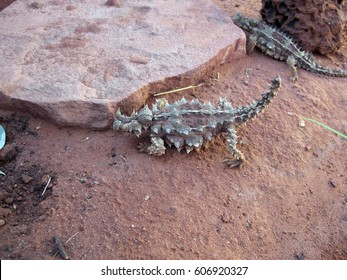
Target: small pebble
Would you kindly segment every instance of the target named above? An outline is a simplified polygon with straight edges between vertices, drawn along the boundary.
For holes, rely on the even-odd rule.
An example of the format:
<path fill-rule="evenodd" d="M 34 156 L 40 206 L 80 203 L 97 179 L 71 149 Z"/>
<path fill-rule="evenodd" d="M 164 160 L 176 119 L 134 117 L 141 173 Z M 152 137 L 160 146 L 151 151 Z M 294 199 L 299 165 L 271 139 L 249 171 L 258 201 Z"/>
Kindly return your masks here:
<path fill-rule="evenodd" d="M 306 258 L 305 254 L 301 252 L 302 253 L 297 254 L 293 257 L 295 257 L 295 259 L 300 260 L 304 260 Z"/>
<path fill-rule="evenodd" d="M 5 190 L 0 189 L 0 202 L 6 199 L 9 195 Z"/>
<path fill-rule="evenodd" d="M 121 6 L 121 0 L 109 0 L 104 4 L 107 6 L 114 6 L 118 8 Z"/>
<path fill-rule="evenodd" d="M 338 186 L 338 184 L 335 180 L 331 179 L 330 178 L 329 183 L 333 188 L 339 187 Z"/>
<path fill-rule="evenodd" d="M 36 2 L 32 2 L 30 5 L 30 7 L 35 9 L 39 9 L 43 7 L 43 4 Z"/>
<path fill-rule="evenodd" d="M 3 218 L 10 216 L 12 214 L 12 210 L 8 208 L 0 208 L 0 217 Z"/>
<path fill-rule="evenodd" d="M 299 127 L 304 128 L 305 126 L 305 121 L 303 120 L 299 120 Z"/>
<path fill-rule="evenodd" d="M 49 177 L 49 175 L 43 175 L 41 179 L 41 185 L 44 186 L 48 183 Z"/>
<path fill-rule="evenodd" d="M 14 200 L 12 197 L 9 197 L 7 198 L 3 201 L 7 204 L 12 204 Z"/>
<path fill-rule="evenodd" d="M 72 5 L 68 5 L 66 8 L 67 11 L 71 11 L 76 9 L 76 6 Z"/>
<path fill-rule="evenodd" d="M 0 220 L 0 227 L 5 225 L 6 224 L 5 220 L 1 219 Z"/>
<path fill-rule="evenodd" d="M 26 184 L 28 184 L 34 179 L 32 177 L 26 174 L 23 174 L 21 177 L 22 182 Z"/>

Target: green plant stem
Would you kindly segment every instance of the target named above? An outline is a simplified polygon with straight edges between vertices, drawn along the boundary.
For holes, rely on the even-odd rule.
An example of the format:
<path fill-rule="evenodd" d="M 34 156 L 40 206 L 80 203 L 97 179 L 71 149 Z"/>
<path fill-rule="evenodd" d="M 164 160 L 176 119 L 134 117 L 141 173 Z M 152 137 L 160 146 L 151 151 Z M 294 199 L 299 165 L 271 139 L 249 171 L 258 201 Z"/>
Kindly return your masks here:
<path fill-rule="evenodd" d="M 339 136 L 340 136 L 347 140 L 347 136 L 344 134 L 339 132 L 324 124 L 312 119 L 304 117 L 303 119 L 306 120 L 310 121 L 319 125 L 333 132 Z"/>

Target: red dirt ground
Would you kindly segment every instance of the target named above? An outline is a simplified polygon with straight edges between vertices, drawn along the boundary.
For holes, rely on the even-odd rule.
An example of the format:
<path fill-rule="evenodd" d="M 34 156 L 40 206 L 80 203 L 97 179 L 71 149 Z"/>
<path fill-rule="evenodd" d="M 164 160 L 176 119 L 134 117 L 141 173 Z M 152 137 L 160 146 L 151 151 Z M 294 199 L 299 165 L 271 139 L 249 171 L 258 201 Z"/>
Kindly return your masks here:
<path fill-rule="evenodd" d="M 215 101 L 223 95 L 236 104 L 246 104 L 268 88 L 268 82 L 279 72 L 284 83 L 278 96 L 261 116 L 238 130 L 243 145 L 239 146 L 248 160 L 243 169 L 228 169 L 221 160 L 228 155 L 224 136 L 218 137 L 208 149 L 187 155 L 171 149 L 160 159 L 136 151 L 139 140 L 134 136 L 107 131 L 99 132 L 73 128 L 59 128 L 40 119 L 27 118 L 24 111 L 14 114 L 0 110 L 0 121 L 8 133 L 8 145 L 16 146 L 15 158 L 7 162 L 0 162 L 0 168 L 7 176 L 0 176 L 0 217 L 6 224 L 0 227 L 0 259 L 60 259 L 59 255 L 54 257 L 54 236 L 58 236 L 63 240 L 66 252 L 71 259 L 347 259 L 347 174 L 346 140 L 315 124 L 306 121 L 305 127 L 299 127 L 298 122 L 303 117 L 309 117 L 322 122 L 346 134 L 347 130 L 347 79 L 326 77 L 299 70 L 299 81 L 295 84 L 289 81 L 290 71 L 285 63 L 270 59 L 256 51 L 243 59 L 216 69 L 215 77 L 219 72 L 219 80 L 189 92 L 169 95 L 171 100 L 183 97 Z M 213 1 L 231 15 L 239 12 L 259 18 L 260 1 Z M 347 47 L 334 55 L 318 58 L 322 64 L 338 68 L 347 68 Z M 46 192 L 41 196 L 49 175 L 52 179 Z"/>

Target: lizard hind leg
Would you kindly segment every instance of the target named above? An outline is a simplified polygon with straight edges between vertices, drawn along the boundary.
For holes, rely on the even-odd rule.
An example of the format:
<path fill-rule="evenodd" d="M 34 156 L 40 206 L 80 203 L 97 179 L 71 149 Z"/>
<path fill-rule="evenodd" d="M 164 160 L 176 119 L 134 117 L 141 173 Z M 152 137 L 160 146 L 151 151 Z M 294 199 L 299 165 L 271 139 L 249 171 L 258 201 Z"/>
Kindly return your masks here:
<path fill-rule="evenodd" d="M 256 45 L 257 41 L 257 36 L 253 35 L 249 35 L 248 37 L 247 35 L 246 44 L 246 53 L 249 54 L 253 51 Z"/>
<path fill-rule="evenodd" d="M 151 137 L 151 144 L 145 143 L 141 143 L 136 147 L 138 148 L 140 152 L 147 153 L 151 155 L 158 156 L 164 155 L 165 153 L 166 147 L 165 149 L 164 141 L 159 137 Z"/>
<path fill-rule="evenodd" d="M 290 67 L 291 73 L 292 75 L 290 80 L 292 81 L 290 82 L 296 82 L 298 79 L 298 74 L 296 66 L 297 62 L 295 58 L 293 57 L 295 56 L 289 56 L 286 61 L 287 65 Z"/>
<path fill-rule="evenodd" d="M 245 158 L 241 151 L 237 149 L 236 145 L 237 143 L 237 136 L 236 131 L 234 127 L 230 125 L 230 126 L 227 127 L 226 136 L 228 144 L 228 150 L 233 154 L 234 158 L 227 158 L 223 161 L 231 168 L 238 167 L 242 167 L 245 161 Z"/>

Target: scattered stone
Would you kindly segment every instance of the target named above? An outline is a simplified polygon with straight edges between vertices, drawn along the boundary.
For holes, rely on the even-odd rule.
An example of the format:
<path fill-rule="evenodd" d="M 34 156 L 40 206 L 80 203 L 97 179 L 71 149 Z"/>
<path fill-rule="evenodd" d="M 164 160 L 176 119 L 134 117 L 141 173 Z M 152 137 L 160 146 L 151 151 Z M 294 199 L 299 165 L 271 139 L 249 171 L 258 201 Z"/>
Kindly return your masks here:
<path fill-rule="evenodd" d="M 26 224 L 19 224 L 11 228 L 12 234 L 14 235 L 25 234 L 25 235 L 30 233 L 30 226 Z"/>
<path fill-rule="evenodd" d="M 88 179 L 87 181 L 87 178 L 79 178 L 80 183 L 83 184 L 87 183 Z"/>
<path fill-rule="evenodd" d="M 34 178 L 26 174 L 23 174 L 21 177 L 22 182 L 26 184 L 29 184 Z"/>
<path fill-rule="evenodd" d="M 300 121 L 299 119 L 299 124 L 298 122 L 299 127 L 304 128 L 305 126 L 305 121 L 301 119 Z"/>
<path fill-rule="evenodd" d="M 0 150 L 0 161 L 10 161 L 14 159 L 17 153 L 17 149 L 15 145 L 13 144 L 6 144 L 3 149 Z"/>
<path fill-rule="evenodd" d="M 158 92 L 198 84 L 202 78 L 211 75 L 216 66 L 245 56 L 245 34 L 233 24 L 230 16 L 211 1 L 203 0 L 177 0 L 174 4 L 165 0 L 149 0 L 111 1 L 115 5 L 120 2 L 120 8 L 112 9 L 105 5 L 106 0 L 97 1 L 93 0 L 76 1 L 72 4 L 77 8 L 71 13 L 66 7 L 71 4 L 71 0 L 60 0 L 50 4 L 45 4 L 41 12 L 33 8 L 28 9 L 27 1 L 16 1 L 0 13 L 0 54 L 0 109 L 20 110 L 55 123 L 60 126 L 80 126 L 97 129 L 110 128 L 117 107 L 122 106 L 124 113 L 130 113 L 142 106 L 147 98 Z"/>
<path fill-rule="evenodd" d="M 305 147 L 305 151 L 311 151 L 312 149 L 313 148 L 309 145 L 308 145 L 306 146 Z"/>
<path fill-rule="evenodd" d="M 292 36 L 305 50 L 312 52 L 317 52 L 323 54 L 331 53 L 340 47 L 347 40 L 347 23 L 345 17 L 347 13 L 347 5 L 342 1 L 335 1 L 313 0 L 302 1 L 290 0 L 286 1 L 280 0 L 262 0 L 262 4 L 261 15 L 265 21 L 280 28 Z"/>
<path fill-rule="evenodd" d="M 27 172 L 31 170 L 32 170 L 33 166 L 31 162 L 29 161 L 25 161 L 21 163 L 20 166 L 22 172 Z"/>
<path fill-rule="evenodd" d="M 12 213 L 12 211 L 8 208 L 4 208 L 0 207 L 0 216 L 1 218 L 5 218 L 11 215 Z"/>
<path fill-rule="evenodd" d="M 41 179 L 41 185 L 44 186 L 48 183 L 50 176 L 48 175 L 43 175 Z"/>
<path fill-rule="evenodd" d="M 298 254 L 296 254 L 294 255 L 295 259 L 300 260 L 304 260 L 306 257 L 304 253 L 302 252 Z"/>
<path fill-rule="evenodd" d="M 1 189 L 0 190 L 0 202 L 5 200 L 9 195 L 5 190 Z"/>
<path fill-rule="evenodd" d="M 67 11 L 71 11 L 76 9 L 76 6 L 72 5 L 68 5 L 66 8 Z"/>
<path fill-rule="evenodd" d="M 337 188 L 338 187 L 338 183 L 333 179 L 330 179 L 329 182 L 330 186 L 334 187 L 332 188 Z"/>
<path fill-rule="evenodd" d="M 0 227 L 4 226 L 6 224 L 5 220 L 1 219 L 0 220 Z"/>
<path fill-rule="evenodd" d="M 14 200 L 12 197 L 9 197 L 7 198 L 3 201 L 7 204 L 12 204 Z"/>
<path fill-rule="evenodd" d="M 39 9 L 43 7 L 43 4 L 41 3 L 36 2 L 32 2 L 30 5 L 31 8 L 35 9 Z"/>
<path fill-rule="evenodd" d="M 228 213 L 224 212 L 221 217 L 221 221 L 226 224 L 227 223 L 233 223 L 233 219 L 232 218 Z"/>
<path fill-rule="evenodd" d="M 111 6 L 109 7 L 114 6 L 116 7 L 119 8 L 121 7 L 121 0 L 109 0 L 104 4 L 107 6 Z"/>

